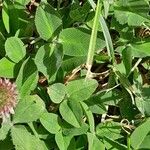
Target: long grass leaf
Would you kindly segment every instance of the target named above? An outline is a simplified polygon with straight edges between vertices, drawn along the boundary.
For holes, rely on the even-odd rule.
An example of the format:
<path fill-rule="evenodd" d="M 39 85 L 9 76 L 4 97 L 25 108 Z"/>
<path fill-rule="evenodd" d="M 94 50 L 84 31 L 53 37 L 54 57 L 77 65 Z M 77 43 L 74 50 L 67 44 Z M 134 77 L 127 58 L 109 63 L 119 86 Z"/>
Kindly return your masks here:
<path fill-rule="evenodd" d="M 115 62 L 114 51 L 112 40 L 107 26 L 105 21 L 102 15 L 100 15 L 100 17 L 99 21 L 101 25 L 101 26 L 103 32 L 106 43 L 108 54 L 109 55 L 113 65 L 114 65 Z"/>

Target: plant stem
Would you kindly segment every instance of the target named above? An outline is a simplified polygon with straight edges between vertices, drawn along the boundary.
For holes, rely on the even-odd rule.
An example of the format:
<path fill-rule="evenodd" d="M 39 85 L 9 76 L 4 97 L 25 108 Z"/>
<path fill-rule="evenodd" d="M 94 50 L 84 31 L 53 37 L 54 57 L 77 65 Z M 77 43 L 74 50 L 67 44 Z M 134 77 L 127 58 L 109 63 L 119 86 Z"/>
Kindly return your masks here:
<path fill-rule="evenodd" d="M 92 31 L 90 41 L 88 52 L 86 64 L 86 66 L 88 70 L 86 76 L 86 78 L 89 78 L 90 76 L 91 69 L 93 61 L 94 54 L 96 45 L 97 33 L 99 22 L 99 18 L 101 11 L 101 9 L 100 0 L 98 0 L 97 4 L 96 11 L 95 15 L 94 20 Z"/>
<path fill-rule="evenodd" d="M 35 136 L 39 139 L 39 135 L 38 134 L 34 128 L 33 123 L 28 123 L 28 124 Z"/>
<path fill-rule="evenodd" d="M 130 135 L 128 133 L 127 138 L 127 150 L 131 150 L 130 145 Z"/>

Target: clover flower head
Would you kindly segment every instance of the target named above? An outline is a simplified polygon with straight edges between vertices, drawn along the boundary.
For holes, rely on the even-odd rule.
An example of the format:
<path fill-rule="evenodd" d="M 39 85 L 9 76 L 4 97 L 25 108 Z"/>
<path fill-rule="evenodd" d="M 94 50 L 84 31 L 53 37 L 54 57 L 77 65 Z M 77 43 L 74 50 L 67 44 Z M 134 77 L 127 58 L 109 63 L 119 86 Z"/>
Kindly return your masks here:
<path fill-rule="evenodd" d="M 17 94 L 16 85 L 13 83 L 12 83 L 7 79 L 0 78 L 0 119 L 1 117 L 4 123 L 8 117 L 9 119 L 10 115 L 10 114 L 14 114 L 14 108 L 16 107 L 17 101 Z"/>

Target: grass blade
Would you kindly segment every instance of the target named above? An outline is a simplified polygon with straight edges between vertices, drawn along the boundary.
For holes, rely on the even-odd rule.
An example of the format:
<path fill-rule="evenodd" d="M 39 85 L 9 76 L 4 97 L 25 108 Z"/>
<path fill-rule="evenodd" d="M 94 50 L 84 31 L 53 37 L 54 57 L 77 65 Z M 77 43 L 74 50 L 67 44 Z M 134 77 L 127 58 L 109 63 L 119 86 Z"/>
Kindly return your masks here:
<path fill-rule="evenodd" d="M 104 36 L 106 43 L 108 54 L 109 55 L 113 65 L 114 65 L 115 61 L 114 52 L 112 40 L 107 26 L 105 21 L 102 15 L 100 15 L 100 17 L 99 21 L 101 25 L 101 26 Z"/>

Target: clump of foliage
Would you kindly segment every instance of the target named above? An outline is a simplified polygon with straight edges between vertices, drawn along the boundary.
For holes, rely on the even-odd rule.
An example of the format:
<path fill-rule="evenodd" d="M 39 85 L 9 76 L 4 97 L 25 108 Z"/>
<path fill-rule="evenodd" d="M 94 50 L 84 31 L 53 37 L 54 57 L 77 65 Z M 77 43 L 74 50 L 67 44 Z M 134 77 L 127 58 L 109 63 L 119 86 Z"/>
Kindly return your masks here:
<path fill-rule="evenodd" d="M 150 7 L 149 0 L 30 0 L 4 0 L 0 2 L 0 72 L 0 98 L 1 117 L 0 140 L 0 149 L 5 150 L 58 150 L 115 150 L 150 149 L 150 91 L 150 73 L 149 69 L 150 65 Z M 5 104 L 15 110 L 4 111 Z M 8 103 L 15 99 L 15 108 Z M 5 114 L 5 120 L 2 114 Z M 13 115 L 7 114 L 12 113 Z"/>

